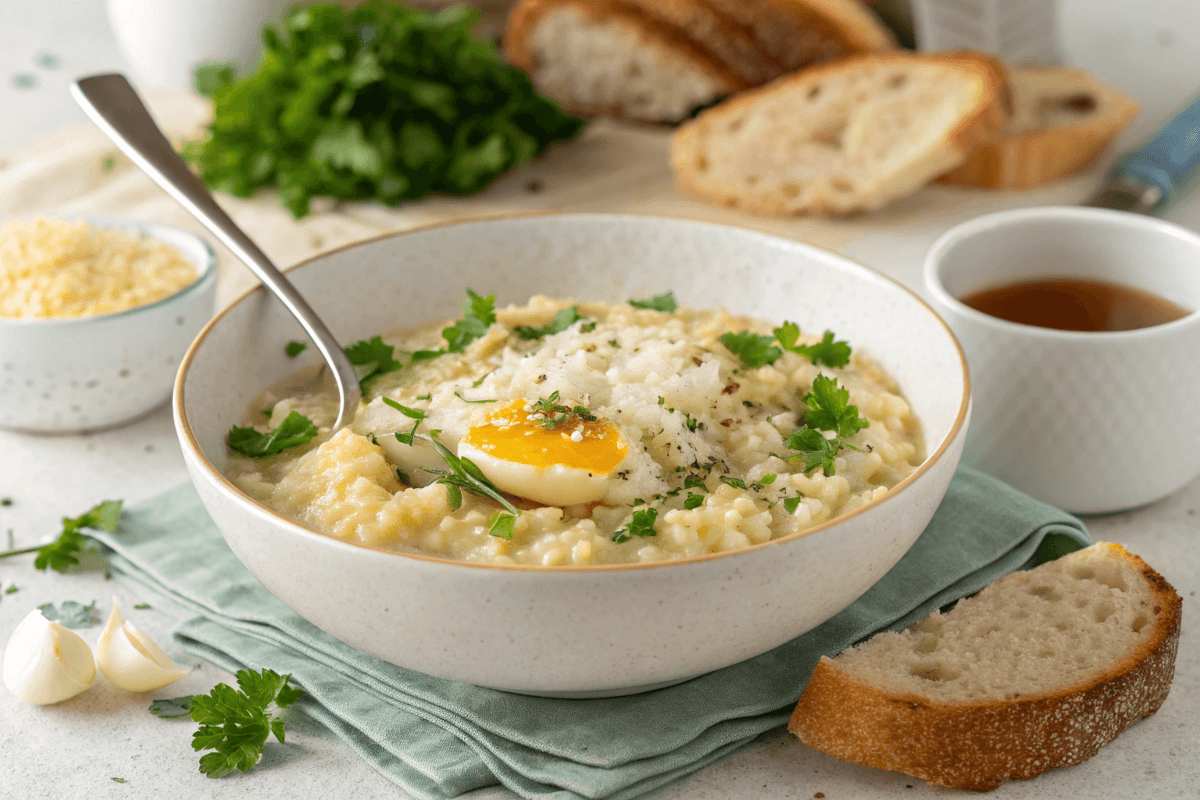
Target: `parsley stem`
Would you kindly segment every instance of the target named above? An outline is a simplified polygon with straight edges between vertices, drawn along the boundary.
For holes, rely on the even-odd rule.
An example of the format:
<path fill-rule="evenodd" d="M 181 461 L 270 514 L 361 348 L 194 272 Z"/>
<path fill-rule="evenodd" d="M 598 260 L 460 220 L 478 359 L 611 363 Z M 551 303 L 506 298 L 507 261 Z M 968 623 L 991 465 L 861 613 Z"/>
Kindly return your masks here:
<path fill-rule="evenodd" d="M 40 551 L 44 547 L 43 545 L 33 546 L 33 547 L 11 550 L 0 552 L 0 558 L 4 558 L 17 555 L 28 554 Z"/>

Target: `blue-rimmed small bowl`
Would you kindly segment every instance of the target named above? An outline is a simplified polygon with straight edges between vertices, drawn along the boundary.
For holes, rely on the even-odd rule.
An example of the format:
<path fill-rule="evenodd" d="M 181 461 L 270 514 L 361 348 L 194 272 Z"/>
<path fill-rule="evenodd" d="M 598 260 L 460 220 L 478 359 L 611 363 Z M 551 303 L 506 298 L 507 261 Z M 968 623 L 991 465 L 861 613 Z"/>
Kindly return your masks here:
<path fill-rule="evenodd" d="M 96 227 L 130 230 L 175 247 L 196 268 L 196 280 L 181 290 L 154 303 L 111 314 L 73 318 L 17 319 L 0 317 L 0 428 L 39 433 L 74 433 L 115 426 L 135 420 L 168 400 L 178 366 L 190 343 L 214 313 L 218 261 L 212 247 L 200 237 L 186 231 L 157 223 L 109 217 L 88 217 L 83 220 Z"/>

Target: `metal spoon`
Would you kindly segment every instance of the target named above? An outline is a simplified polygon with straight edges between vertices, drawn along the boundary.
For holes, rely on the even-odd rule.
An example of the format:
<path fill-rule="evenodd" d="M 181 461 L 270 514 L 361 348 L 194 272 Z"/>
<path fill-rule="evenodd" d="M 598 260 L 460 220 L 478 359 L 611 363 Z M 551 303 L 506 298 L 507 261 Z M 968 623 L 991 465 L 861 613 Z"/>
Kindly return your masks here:
<path fill-rule="evenodd" d="M 219 240 L 243 261 L 296 318 L 320 351 L 336 382 L 341 402 L 339 413 L 333 427 L 337 430 L 347 424 L 361 401 L 361 390 L 355 370 L 334 336 L 295 288 L 252 241 L 219 206 L 198 177 L 192 173 L 171 146 L 125 77 L 114 73 L 78 79 L 71 87 L 73 97 L 91 119 L 138 167 L 196 218 Z"/>

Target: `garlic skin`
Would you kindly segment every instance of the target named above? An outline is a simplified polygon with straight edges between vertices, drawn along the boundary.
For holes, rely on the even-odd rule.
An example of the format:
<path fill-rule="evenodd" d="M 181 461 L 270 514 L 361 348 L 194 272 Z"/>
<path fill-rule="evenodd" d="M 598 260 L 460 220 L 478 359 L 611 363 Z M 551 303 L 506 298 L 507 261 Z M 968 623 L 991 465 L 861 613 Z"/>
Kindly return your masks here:
<path fill-rule="evenodd" d="M 129 622 L 124 621 L 120 613 L 116 599 L 113 598 L 112 610 L 107 625 L 98 642 L 96 649 L 96 660 L 100 670 L 109 681 L 121 688 L 135 692 L 145 692 L 161 688 L 187 675 L 192 669 L 176 663 L 155 644 L 152 639 Z"/>
<path fill-rule="evenodd" d="M 79 635 L 57 623 L 45 618 L 39 609 L 34 609 L 14 630 L 5 649 L 3 664 L 3 681 L 7 688 L 23 701 L 36 705 L 53 704 L 73 697 L 90 687 L 95 677 L 96 668 L 90 647 Z"/>

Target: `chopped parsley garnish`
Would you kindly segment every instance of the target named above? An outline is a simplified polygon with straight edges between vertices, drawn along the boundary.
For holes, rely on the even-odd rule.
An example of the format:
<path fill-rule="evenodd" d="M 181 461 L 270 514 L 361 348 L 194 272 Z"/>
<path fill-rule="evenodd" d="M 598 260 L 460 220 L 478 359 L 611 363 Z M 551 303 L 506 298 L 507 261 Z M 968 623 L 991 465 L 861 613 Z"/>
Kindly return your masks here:
<path fill-rule="evenodd" d="M 695 432 L 698 430 L 702 431 L 706 429 L 706 425 L 690 415 L 687 411 L 683 412 L 685 420 L 685 425 L 690 432 Z"/>
<path fill-rule="evenodd" d="M 86 529 L 96 529 L 112 533 L 116 531 L 121 515 L 122 501 L 102 501 L 78 518 L 62 518 L 63 530 L 56 539 L 45 545 L 6 551 L 0 554 L 0 558 L 32 553 L 37 553 L 33 566 L 39 570 L 51 569 L 64 573 L 69 566 L 80 563 L 77 555 L 87 543 L 87 538 L 82 531 Z M 9 587 L 9 593 L 17 590 L 13 587 Z"/>
<path fill-rule="evenodd" d="M 734 488 L 743 490 L 760 491 L 764 486 L 772 484 L 776 481 L 777 475 L 772 473 L 762 476 L 759 480 L 747 485 L 743 479 L 738 478 L 727 475 L 718 476 L 720 481 Z"/>
<path fill-rule="evenodd" d="M 756 368 L 775 363 L 782 353 L 781 349 L 773 345 L 774 340 L 773 336 L 755 334 L 749 331 L 743 331 L 739 333 L 725 333 L 720 338 L 721 343 L 742 361 L 747 366 Z"/>
<path fill-rule="evenodd" d="M 75 601 L 65 601 L 58 608 L 52 603 L 41 604 L 38 608 L 46 619 L 57 622 L 65 627 L 75 629 L 90 628 L 93 624 L 93 614 L 96 604 L 95 600 L 87 606 Z"/>
<path fill-rule="evenodd" d="M 416 363 L 450 353 L 463 352 L 470 343 L 485 335 L 488 329 L 496 320 L 494 307 L 495 295 L 482 296 L 469 289 L 462 303 L 463 318 L 442 330 L 443 337 L 447 343 L 446 347 L 439 350 L 422 350 L 413 354 L 411 363 Z"/>
<path fill-rule="evenodd" d="M 344 351 L 351 363 L 355 368 L 361 385 L 365 386 L 368 380 L 381 375 L 400 370 L 403 366 L 395 357 L 395 347 L 383 342 L 381 336 L 374 336 L 367 340 L 362 340 L 344 348 Z"/>
<path fill-rule="evenodd" d="M 782 326 L 775 328 L 772 336 L 758 335 L 748 331 L 722 334 L 720 341 L 748 367 L 756 368 L 775 363 L 785 350 L 807 357 L 816 365 L 824 364 L 833 367 L 844 367 L 849 361 L 851 349 L 848 343 L 835 341 L 835 335 L 830 331 L 825 331 L 821 342 L 811 345 L 796 345 L 800 330 L 795 323 L 785 322 Z M 775 346 L 776 340 L 780 346 Z"/>
<path fill-rule="evenodd" d="M 591 422 L 596 421 L 597 417 L 584 407 L 579 405 L 571 407 L 558 404 L 559 392 L 555 391 L 547 398 L 540 399 L 530 405 L 533 415 L 542 415 L 543 418 L 533 420 L 547 429 L 552 430 L 560 425 L 576 419 Z"/>
<path fill-rule="evenodd" d="M 677 310 L 678 306 L 676 299 L 672 291 L 668 291 L 644 300 L 630 300 L 629 305 L 637 308 L 653 310 L 667 313 L 671 313 Z"/>
<path fill-rule="evenodd" d="M 299 341 L 290 341 L 285 348 L 285 352 L 287 356 L 293 358 L 304 352 L 307 348 L 307 344 Z"/>
<path fill-rule="evenodd" d="M 587 318 L 578 315 L 578 305 L 558 310 L 550 325 L 539 328 L 528 326 L 518 326 L 513 330 L 521 339 L 535 339 L 565 331 L 574 323 Z M 582 331 L 584 326 L 580 326 Z"/>
<path fill-rule="evenodd" d="M 416 421 L 411 430 L 407 433 L 397 432 L 394 434 L 396 439 L 403 444 L 412 445 L 416 432 L 420 425 L 421 421 L 425 419 L 426 414 L 424 410 L 410 408 L 399 403 L 387 397 L 381 397 L 382 402 L 386 405 L 395 409 L 404 415 Z M 405 484 L 412 485 L 406 479 Z"/>
<path fill-rule="evenodd" d="M 786 321 L 782 326 L 773 331 L 782 348 L 807 357 L 816 365 L 825 365 L 833 367 L 845 367 L 850 361 L 851 347 L 844 341 L 834 342 L 835 334 L 830 330 L 825 331 L 821 342 L 811 345 L 796 345 L 800 330 L 797 324 Z"/>
<path fill-rule="evenodd" d="M 189 716 L 194 695 L 190 695 L 173 698 L 166 698 L 154 700 L 150 705 L 148 710 L 153 714 L 162 718 L 177 718 Z"/>
<path fill-rule="evenodd" d="M 627 541 L 634 537 L 646 537 L 657 536 L 654 527 L 658 513 L 657 509 L 652 507 L 634 511 L 631 521 L 628 525 L 617 530 L 612 537 L 612 541 L 618 543 Z"/>
<path fill-rule="evenodd" d="M 4 592 L 6 595 L 13 594 L 21 590 L 19 588 L 16 584 L 10 584 L 5 590 Z"/>
<path fill-rule="evenodd" d="M 838 385 L 836 379 L 823 375 L 817 375 L 811 391 L 803 398 L 807 407 L 802 428 L 795 429 L 785 440 L 786 446 L 799 452 L 804 459 L 803 470 L 806 474 L 820 467 L 826 477 L 834 475 L 834 459 L 844 447 L 858 449 L 848 442 L 848 438 L 869 425 L 866 419 L 859 417 L 857 407 L 849 404 L 849 391 Z M 825 432 L 833 433 L 832 437 L 826 436 Z"/>
<path fill-rule="evenodd" d="M 234 426 L 227 437 L 230 448 L 245 455 L 256 458 L 277 454 L 287 449 L 304 444 L 312 440 L 318 433 L 318 429 L 312 421 L 297 411 L 292 411 L 277 428 L 266 433 L 262 433 L 252 427 L 244 427 Z"/>
<path fill-rule="evenodd" d="M 13 499 L 6 497 L 4 498 L 0 498 L 0 506 L 8 507 L 13 505 Z"/>
<path fill-rule="evenodd" d="M 699 494 L 695 494 L 689 493 L 684 500 L 684 508 L 690 510 L 694 509 L 703 504 L 703 496 Z"/>
<path fill-rule="evenodd" d="M 413 484 L 409 475 L 402 469 L 396 468 L 397 479 L 406 486 L 412 486 Z"/>
<path fill-rule="evenodd" d="M 788 514 L 794 514 L 803 499 L 803 495 L 799 496 L 789 497 L 784 500 L 784 507 Z"/>
<path fill-rule="evenodd" d="M 683 488 L 686 489 L 699 489 L 703 491 L 707 491 L 704 479 L 697 475 L 689 475 L 685 477 Z"/>
<path fill-rule="evenodd" d="M 215 750 L 202 756 L 199 763 L 200 771 L 210 778 L 219 778 L 235 769 L 246 773 L 257 764 L 269 735 L 273 734 L 280 743 L 284 742 L 285 724 L 283 720 L 268 713 L 272 704 L 279 709 L 292 705 L 303 695 L 302 691 L 288 685 L 289 674 L 280 675 L 266 668 L 260 674 L 246 669 L 236 673 L 238 690 L 223 683 L 218 684 L 206 695 L 195 695 L 190 702 L 190 717 L 201 726 L 193 735 L 192 746 L 195 751 Z"/>
<path fill-rule="evenodd" d="M 470 400 L 464 397 L 456 390 L 453 394 L 465 403 L 480 404 L 492 403 L 497 402 L 497 398 L 490 398 L 474 400 Z"/>
<path fill-rule="evenodd" d="M 492 517 L 489 528 L 489 534 L 511 540 L 515 519 L 505 521 L 504 516 L 514 518 L 520 514 L 519 510 L 503 497 L 499 489 L 485 477 L 477 465 L 468 458 L 460 458 L 435 439 L 432 443 L 450 470 L 426 470 L 439 476 L 435 482 L 446 486 L 449 501 L 452 509 L 457 510 L 462 504 L 462 490 L 490 499 L 500 504 L 507 514 L 499 512 Z"/>

